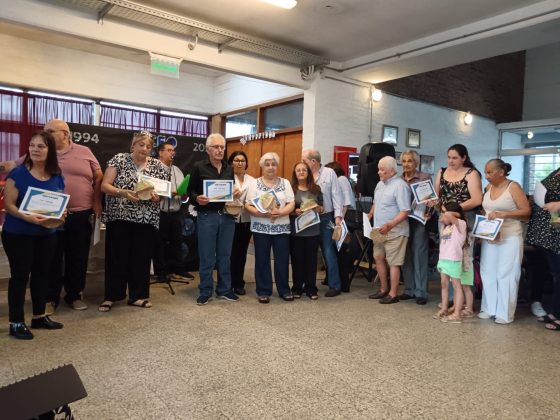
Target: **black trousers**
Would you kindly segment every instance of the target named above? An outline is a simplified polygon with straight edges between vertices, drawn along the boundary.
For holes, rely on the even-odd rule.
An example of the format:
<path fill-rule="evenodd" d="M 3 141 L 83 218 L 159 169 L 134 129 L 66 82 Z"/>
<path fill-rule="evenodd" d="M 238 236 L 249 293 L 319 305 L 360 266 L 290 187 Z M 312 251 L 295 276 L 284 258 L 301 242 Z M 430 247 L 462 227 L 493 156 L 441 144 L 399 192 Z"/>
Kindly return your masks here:
<path fill-rule="evenodd" d="M 243 223 L 235 223 L 235 230 L 232 245 L 232 249 L 230 258 L 231 284 L 232 289 L 240 289 L 245 287 L 244 274 L 247 256 L 247 252 L 252 233 L 250 229 L 250 222 Z"/>
<path fill-rule="evenodd" d="M 49 266 L 53 257 L 56 239 L 55 234 L 37 236 L 14 234 L 2 231 L 2 241 L 10 266 L 10 278 L 8 288 L 9 321 L 15 323 L 24 322 L 24 306 L 27 283 L 30 278 L 30 290 L 34 315 L 43 315 L 45 312 L 48 276 Z"/>
<path fill-rule="evenodd" d="M 351 251 L 350 244 L 342 244 L 342 245 L 337 255 L 338 266 L 341 283 L 341 291 L 345 292 L 349 292 L 350 288 L 350 275 L 352 268 L 352 257 L 353 253 Z M 347 234 L 350 235 L 350 233 Z"/>
<path fill-rule="evenodd" d="M 107 223 L 106 232 L 105 257 L 105 300 L 114 302 L 125 299 L 128 284 L 128 295 L 130 301 L 149 298 L 149 283 L 150 265 L 156 229 L 150 225 L 118 220 Z"/>
<path fill-rule="evenodd" d="M 181 255 L 182 237 L 182 218 L 180 212 L 169 213 L 161 211 L 160 214 L 160 221 L 159 230 L 156 235 L 156 244 L 153 261 L 155 274 L 160 275 L 164 275 L 184 271 Z"/>
<path fill-rule="evenodd" d="M 300 294 L 303 293 L 317 293 L 316 279 L 317 265 L 317 253 L 321 239 L 320 235 L 307 237 L 295 236 L 290 236 L 290 249 L 292 268 L 292 292 Z"/>
<path fill-rule="evenodd" d="M 93 213 L 92 209 L 88 210 L 68 213 L 64 226 L 64 230 L 57 231 L 56 237 L 56 248 L 49 272 L 47 301 L 54 302 L 58 305 L 62 288 L 64 285 L 65 295 L 64 300 L 69 304 L 78 299 L 81 299 L 81 294 L 85 287 L 92 229 L 90 218 Z"/>

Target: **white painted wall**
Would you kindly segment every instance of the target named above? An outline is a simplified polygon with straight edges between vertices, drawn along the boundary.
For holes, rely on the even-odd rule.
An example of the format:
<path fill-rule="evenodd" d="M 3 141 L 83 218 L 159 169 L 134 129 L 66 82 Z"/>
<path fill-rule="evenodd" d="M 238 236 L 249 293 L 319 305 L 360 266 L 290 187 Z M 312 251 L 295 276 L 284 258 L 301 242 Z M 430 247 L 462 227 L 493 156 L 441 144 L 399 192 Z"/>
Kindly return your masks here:
<path fill-rule="evenodd" d="M 303 90 L 279 84 L 232 74 L 228 74 L 216 78 L 214 84 L 214 105 L 215 113 L 226 113 L 238 109 L 250 107 L 275 100 L 282 99 L 302 94 Z"/>
<path fill-rule="evenodd" d="M 214 78 L 182 73 L 179 80 L 150 74 L 149 65 L 127 61 L 10 36 L 0 33 L 0 49 L 3 63 L 0 67 L 0 84 L 8 84 L 42 90 L 53 91 L 120 102 L 126 102 L 197 113 L 211 114 L 214 110 Z"/>
<path fill-rule="evenodd" d="M 399 127 L 396 151 L 406 150 L 406 127 L 421 130 L 421 148 L 417 150 L 419 154 L 436 156 L 435 164 L 436 168 L 446 166 L 446 158 L 447 148 L 455 143 L 462 143 L 467 147 L 473 161 L 482 173 L 486 161 L 497 156 L 498 134 L 494 121 L 475 116 L 471 125 L 467 126 L 461 121 L 465 113 L 417 101 L 393 96 L 385 93 L 381 102 L 374 103 L 373 112 L 372 137 L 374 142 L 380 140 L 383 123 Z M 368 142 L 369 126 L 369 88 L 357 86 L 329 79 L 317 79 L 310 90 L 304 93 L 304 148 L 313 146 L 321 152 L 323 162 L 327 162 L 333 159 L 333 145 L 360 147 Z"/>
<path fill-rule="evenodd" d="M 536 120 L 560 117 L 560 43 L 557 43 L 541 47 L 527 50 L 526 55 L 525 81 L 524 92 L 523 120 Z"/>

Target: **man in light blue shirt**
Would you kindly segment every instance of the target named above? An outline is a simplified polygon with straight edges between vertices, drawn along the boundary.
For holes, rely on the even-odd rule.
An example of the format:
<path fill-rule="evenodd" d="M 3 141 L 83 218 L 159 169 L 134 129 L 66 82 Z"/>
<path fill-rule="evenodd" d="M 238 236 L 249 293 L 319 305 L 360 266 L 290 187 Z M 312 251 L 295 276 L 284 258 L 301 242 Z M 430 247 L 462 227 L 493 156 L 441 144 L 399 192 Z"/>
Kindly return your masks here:
<path fill-rule="evenodd" d="M 373 299 L 379 299 L 381 304 L 390 304 L 399 302 L 398 289 L 400 274 L 400 268 L 404 263 L 409 232 L 408 216 L 410 211 L 411 195 L 409 186 L 402 178 L 397 175 L 397 167 L 396 160 L 392 157 L 385 157 L 380 160 L 378 165 L 380 180 L 375 188 L 373 204 L 369 214 L 370 220 L 373 216 L 373 227 L 377 232 L 373 234 L 374 244 L 374 258 L 381 285 L 380 290 L 375 294 L 368 296 Z M 388 274 L 387 265 L 389 266 L 390 280 L 390 288 L 388 282 Z"/>
<path fill-rule="evenodd" d="M 320 222 L 321 242 L 323 254 L 326 265 L 329 289 L 325 294 L 326 297 L 335 297 L 341 293 L 341 283 L 337 259 L 337 251 L 335 243 L 332 239 L 333 230 L 329 227 L 332 224 L 340 225 L 343 217 L 343 198 L 342 194 L 336 173 L 332 169 L 321 166 L 321 155 L 317 150 L 313 149 L 303 150 L 302 159 L 310 168 L 314 176 L 315 182 L 320 186 L 323 197 L 323 212 L 320 216 Z"/>

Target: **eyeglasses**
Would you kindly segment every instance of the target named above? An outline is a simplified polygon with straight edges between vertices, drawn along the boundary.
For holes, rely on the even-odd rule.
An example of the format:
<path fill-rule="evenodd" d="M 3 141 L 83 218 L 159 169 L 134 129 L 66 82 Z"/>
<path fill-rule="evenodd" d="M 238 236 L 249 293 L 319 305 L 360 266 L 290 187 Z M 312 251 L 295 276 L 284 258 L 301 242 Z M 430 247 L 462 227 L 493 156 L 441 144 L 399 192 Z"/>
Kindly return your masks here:
<path fill-rule="evenodd" d="M 225 150 L 225 146 L 219 145 L 211 145 L 207 147 L 212 148 L 220 150 Z"/>
<path fill-rule="evenodd" d="M 242 160 L 235 159 L 234 158 L 233 163 L 237 163 L 239 164 L 247 162 L 243 159 L 244 160 Z"/>

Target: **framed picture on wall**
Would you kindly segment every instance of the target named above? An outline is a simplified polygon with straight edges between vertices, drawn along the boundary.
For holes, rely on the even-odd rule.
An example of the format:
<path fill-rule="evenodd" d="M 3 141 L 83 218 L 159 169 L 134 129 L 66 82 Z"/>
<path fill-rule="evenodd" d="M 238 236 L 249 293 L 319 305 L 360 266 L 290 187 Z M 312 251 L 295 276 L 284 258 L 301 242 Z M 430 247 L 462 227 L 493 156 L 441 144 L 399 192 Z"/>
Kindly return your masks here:
<path fill-rule="evenodd" d="M 420 171 L 423 172 L 433 175 L 434 175 L 435 169 L 435 158 L 434 156 L 426 155 L 420 155 Z"/>
<path fill-rule="evenodd" d="M 414 148 L 420 148 L 421 144 L 421 131 L 416 129 L 408 128 L 407 127 L 406 145 L 407 147 Z"/>
<path fill-rule="evenodd" d="M 399 166 L 402 166 L 401 159 L 400 160 L 402 152 L 396 151 L 395 154 L 395 158 L 397 162 L 398 167 Z"/>
<path fill-rule="evenodd" d="M 382 125 L 382 142 L 395 145 L 397 144 L 398 127 L 386 125 Z"/>

